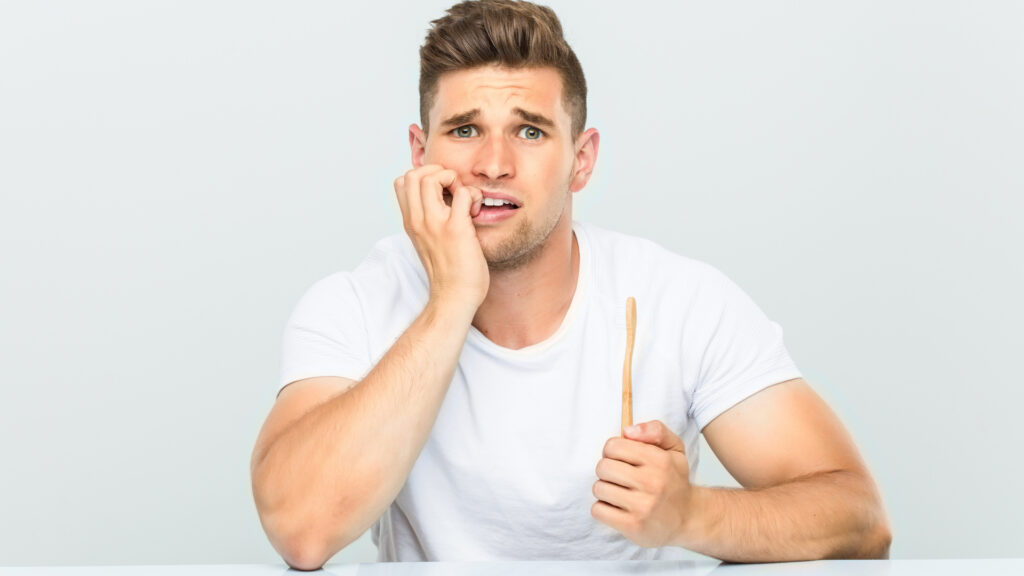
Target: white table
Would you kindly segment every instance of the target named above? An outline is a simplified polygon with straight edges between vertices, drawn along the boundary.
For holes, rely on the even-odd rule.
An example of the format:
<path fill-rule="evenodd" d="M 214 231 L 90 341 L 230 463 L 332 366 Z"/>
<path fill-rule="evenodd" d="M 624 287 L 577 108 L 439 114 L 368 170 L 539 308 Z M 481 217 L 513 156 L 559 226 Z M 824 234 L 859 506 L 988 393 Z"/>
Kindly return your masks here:
<path fill-rule="evenodd" d="M 388 563 L 342 564 L 326 566 L 324 570 L 310 573 L 339 576 L 515 576 L 570 576 L 651 574 L 669 576 L 741 575 L 920 576 L 974 576 L 1024 575 L 1024 559 L 884 560 L 857 561 L 847 560 L 768 564 L 722 564 L 712 561 L 665 561 L 583 562 L 579 561 Z M 282 565 L 177 565 L 141 566 L 32 567 L 0 567 L 0 576 L 116 576 L 139 575 L 170 576 L 280 576 L 284 574 L 301 574 Z"/>

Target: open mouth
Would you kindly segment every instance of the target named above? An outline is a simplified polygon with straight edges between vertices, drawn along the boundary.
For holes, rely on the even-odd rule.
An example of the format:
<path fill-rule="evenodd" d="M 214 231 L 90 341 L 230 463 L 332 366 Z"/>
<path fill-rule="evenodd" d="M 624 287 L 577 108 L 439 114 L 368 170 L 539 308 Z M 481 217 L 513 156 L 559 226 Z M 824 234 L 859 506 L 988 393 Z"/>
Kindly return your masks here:
<path fill-rule="evenodd" d="M 489 210 L 514 210 L 519 208 L 519 206 L 508 200 L 492 198 L 484 198 L 481 208 L 482 211 Z"/>
<path fill-rule="evenodd" d="M 520 206 L 509 200 L 494 198 L 484 198 L 481 207 L 481 212 L 488 211 L 506 211 L 518 209 Z M 443 194 L 443 199 L 446 205 L 450 207 L 452 205 L 453 195 L 446 191 Z"/>

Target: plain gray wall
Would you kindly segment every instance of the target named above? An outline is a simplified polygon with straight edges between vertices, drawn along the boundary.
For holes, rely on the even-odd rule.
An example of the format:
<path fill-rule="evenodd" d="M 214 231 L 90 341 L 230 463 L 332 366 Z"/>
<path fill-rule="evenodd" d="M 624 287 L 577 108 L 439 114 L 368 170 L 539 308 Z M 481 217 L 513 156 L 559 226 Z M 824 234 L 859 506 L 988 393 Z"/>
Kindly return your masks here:
<path fill-rule="evenodd" d="M 302 291 L 318 278 L 357 265 L 377 238 L 402 231 L 390 181 L 409 167 L 406 126 L 418 120 L 418 47 L 430 22 L 449 2 L 5 2 L 0 5 L 0 352 L 4 394 L 0 406 L 0 564 L 280 563 L 257 522 L 248 476 L 249 453 L 274 396 L 283 324 Z M 595 179 L 577 198 L 576 218 L 654 239 L 680 254 L 707 261 L 733 277 L 783 329 L 793 358 L 850 429 L 881 486 L 895 532 L 893 558 L 1024 556 L 1021 439 L 1022 264 L 1024 191 L 1024 8 L 1017 2 L 557 2 L 552 2 L 588 75 L 590 122 L 603 134 Z M 700 483 L 737 486 L 703 444 Z M 334 560 L 374 560 L 375 550 L 366 535 Z"/>

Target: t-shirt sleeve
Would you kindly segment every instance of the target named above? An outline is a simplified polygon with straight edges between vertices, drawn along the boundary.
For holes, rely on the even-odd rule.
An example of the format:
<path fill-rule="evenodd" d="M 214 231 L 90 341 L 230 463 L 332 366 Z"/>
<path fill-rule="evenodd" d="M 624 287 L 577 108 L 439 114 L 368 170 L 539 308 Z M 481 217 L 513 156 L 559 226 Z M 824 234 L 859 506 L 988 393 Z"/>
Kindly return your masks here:
<path fill-rule="evenodd" d="M 746 293 L 728 277 L 716 270 L 711 281 L 714 288 L 708 302 L 711 311 L 710 334 L 701 358 L 698 378 L 694 389 L 690 415 L 701 430 L 719 415 L 755 393 L 772 385 L 802 376 L 784 346 L 782 327 L 770 320 Z"/>
<path fill-rule="evenodd" d="M 298 380 L 320 376 L 338 376 L 358 381 L 364 378 L 371 367 L 364 318 L 359 299 L 354 289 L 349 273 L 340 272 L 321 280 L 310 287 L 300 299 L 291 314 L 284 330 L 282 341 L 281 369 L 276 389 L 278 393 L 287 385 Z"/>

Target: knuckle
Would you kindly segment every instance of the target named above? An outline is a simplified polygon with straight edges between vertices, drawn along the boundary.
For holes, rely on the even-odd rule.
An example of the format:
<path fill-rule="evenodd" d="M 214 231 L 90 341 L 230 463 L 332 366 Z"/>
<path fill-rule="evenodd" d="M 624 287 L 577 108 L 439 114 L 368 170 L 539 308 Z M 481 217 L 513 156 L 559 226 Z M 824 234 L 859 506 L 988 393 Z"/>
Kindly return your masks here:
<path fill-rule="evenodd" d="M 667 469 L 671 464 L 671 455 L 666 451 L 659 451 L 655 456 L 655 462 L 660 468 Z"/>
<path fill-rule="evenodd" d="M 652 492 L 658 494 L 662 493 L 665 487 L 665 481 L 660 477 L 656 477 L 648 481 L 647 488 Z"/>
<path fill-rule="evenodd" d="M 437 182 L 446 177 L 446 175 L 451 171 L 447 170 L 435 170 L 424 176 L 423 180 L 429 180 L 433 182 Z"/>
<path fill-rule="evenodd" d="M 688 465 L 687 460 L 685 454 L 675 453 L 677 452 L 673 452 L 669 454 L 669 463 L 672 468 L 678 470 L 687 469 Z"/>
<path fill-rule="evenodd" d="M 646 513 L 641 518 L 649 517 L 653 514 L 657 507 L 661 499 L 658 495 L 649 494 L 644 502 L 643 509 Z"/>

